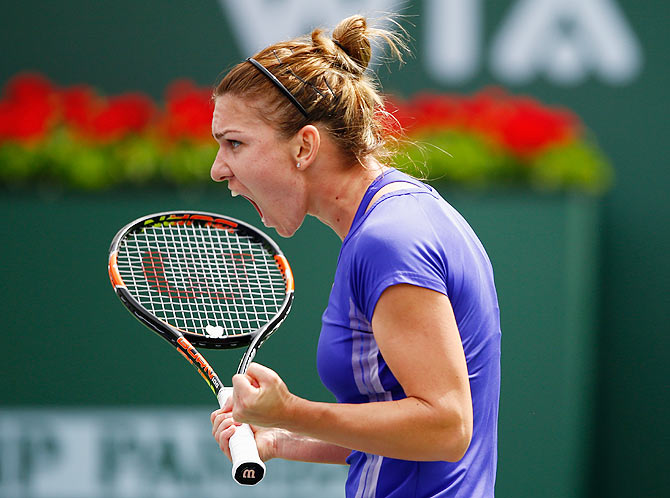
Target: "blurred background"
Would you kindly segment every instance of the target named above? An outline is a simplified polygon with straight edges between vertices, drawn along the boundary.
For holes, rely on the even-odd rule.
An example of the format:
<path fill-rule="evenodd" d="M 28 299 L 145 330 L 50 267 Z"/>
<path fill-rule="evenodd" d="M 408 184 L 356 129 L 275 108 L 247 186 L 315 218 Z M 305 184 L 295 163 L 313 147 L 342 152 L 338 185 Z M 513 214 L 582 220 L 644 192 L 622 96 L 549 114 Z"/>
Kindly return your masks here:
<path fill-rule="evenodd" d="M 399 150 L 393 162 L 402 167 L 425 160 L 432 183 L 471 222 L 489 252 L 497 278 L 503 330 L 502 384 L 497 497 L 669 497 L 669 266 L 670 174 L 667 153 L 668 24 L 670 5 L 659 0 L 421 0 L 274 0 L 128 1 L 38 0 L 3 4 L 0 25 L 0 204 L 8 220 L 1 246 L 4 360 L 0 365 L 0 498 L 229 496 L 342 497 L 345 468 L 271 461 L 266 479 L 256 488 L 242 489 L 230 481 L 228 464 L 211 439 L 208 416 L 216 404 L 207 387 L 178 354 L 129 316 L 113 294 L 106 272 L 108 244 L 120 226 L 146 213 L 181 208 L 220 212 L 261 225 L 253 208 L 207 180 L 216 147 L 209 136 L 210 90 L 225 70 L 269 43 L 335 23 L 353 13 L 397 13 L 411 36 L 414 55 L 402 67 L 378 57 L 375 66 L 392 110 L 414 144 Z M 311 399 L 332 400 L 320 383 L 315 368 L 316 343 L 339 248 L 339 239 L 311 218 L 293 238 L 278 240 L 295 269 L 296 299 L 291 317 L 260 352 L 257 360 L 279 371 L 294 392 Z M 234 371 L 239 353 L 207 352 L 207 357 L 223 378 Z"/>

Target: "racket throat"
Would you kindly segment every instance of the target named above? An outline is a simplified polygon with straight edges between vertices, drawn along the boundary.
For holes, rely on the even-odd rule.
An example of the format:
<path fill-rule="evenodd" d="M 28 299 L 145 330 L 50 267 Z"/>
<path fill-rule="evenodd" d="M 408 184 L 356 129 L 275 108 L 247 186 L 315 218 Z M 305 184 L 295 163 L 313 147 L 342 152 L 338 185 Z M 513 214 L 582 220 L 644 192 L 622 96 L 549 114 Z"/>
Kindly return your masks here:
<path fill-rule="evenodd" d="M 253 338 L 245 353 L 241 359 L 236 374 L 243 374 L 246 372 L 249 365 L 253 360 L 264 339 L 263 340 L 264 333 L 266 326 Z"/>

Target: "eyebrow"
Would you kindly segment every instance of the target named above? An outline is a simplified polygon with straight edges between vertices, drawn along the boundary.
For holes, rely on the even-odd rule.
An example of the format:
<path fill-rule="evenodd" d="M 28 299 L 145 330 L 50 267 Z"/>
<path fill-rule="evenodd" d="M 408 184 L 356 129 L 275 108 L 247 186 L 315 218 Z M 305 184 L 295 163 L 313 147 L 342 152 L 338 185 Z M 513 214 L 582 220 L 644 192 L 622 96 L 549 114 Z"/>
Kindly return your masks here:
<path fill-rule="evenodd" d="M 223 137 L 227 134 L 230 133 L 242 133 L 238 130 L 226 130 L 222 132 L 213 133 L 212 136 L 217 140 Z"/>

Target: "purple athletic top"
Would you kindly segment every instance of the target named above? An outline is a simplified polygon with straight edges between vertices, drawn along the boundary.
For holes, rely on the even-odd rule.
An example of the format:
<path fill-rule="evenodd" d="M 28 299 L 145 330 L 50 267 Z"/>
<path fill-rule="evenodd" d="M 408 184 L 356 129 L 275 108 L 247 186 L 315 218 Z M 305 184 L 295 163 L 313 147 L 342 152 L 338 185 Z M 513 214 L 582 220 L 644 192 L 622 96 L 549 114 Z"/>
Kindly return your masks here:
<path fill-rule="evenodd" d="M 498 304 L 491 264 L 482 245 L 466 221 L 431 187 L 392 168 L 376 179 L 364 195 L 349 232 L 342 244 L 328 305 L 323 315 L 317 358 L 320 378 L 340 403 L 365 403 L 403 399 L 405 393 L 385 362 L 375 341 L 371 323 L 376 304 L 383 291 L 390 286 L 404 283 L 432 289 L 448 296 L 455 314 L 466 358 L 473 404 L 474 424 L 471 444 L 464 457 L 458 462 L 421 462 L 398 460 L 353 450 L 347 460 L 350 466 L 346 486 L 346 497 L 353 498 L 493 497 L 497 463 L 497 427 L 500 381 L 500 329 Z M 373 196 L 385 185 L 399 181 L 413 183 L 406 188 L 385 194 L 366 210 Z"/>

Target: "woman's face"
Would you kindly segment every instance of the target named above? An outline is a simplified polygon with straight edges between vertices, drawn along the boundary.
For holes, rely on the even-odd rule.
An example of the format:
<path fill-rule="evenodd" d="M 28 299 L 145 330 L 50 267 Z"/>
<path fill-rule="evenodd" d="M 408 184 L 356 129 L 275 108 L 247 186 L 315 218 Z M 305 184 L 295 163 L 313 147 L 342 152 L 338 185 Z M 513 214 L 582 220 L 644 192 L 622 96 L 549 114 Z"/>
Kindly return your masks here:
<path fill-rule="evenodd" d="M 298 150 L 291 140 L 283 139 L 273 127 L 260 117 L 261 102 L 245 100 L 233 95 L 225 94 L 216 99 L 212 122 L 212 134 L 220 147 L 211 169 L 211 176 L 214 181 L 228 181 L 228 187 L 233 195 L 241 195 L 251 202 L 258 211 L 265 226 L 274 227 L 281 236 L 289 237 L 299 228 L 306 214 L 307 198 L 300 172 L 296 167 L 295 154 Z"/>

